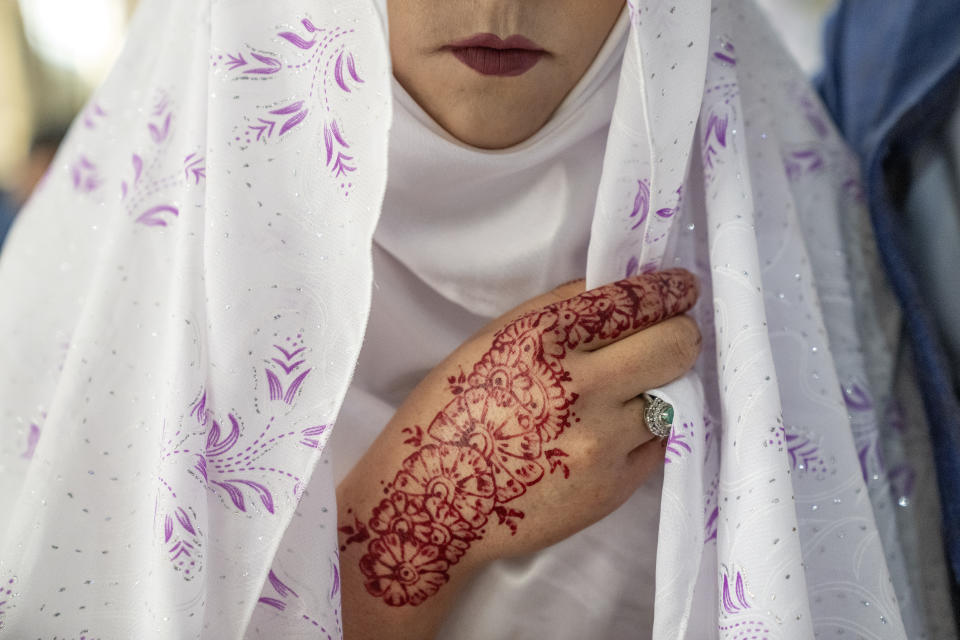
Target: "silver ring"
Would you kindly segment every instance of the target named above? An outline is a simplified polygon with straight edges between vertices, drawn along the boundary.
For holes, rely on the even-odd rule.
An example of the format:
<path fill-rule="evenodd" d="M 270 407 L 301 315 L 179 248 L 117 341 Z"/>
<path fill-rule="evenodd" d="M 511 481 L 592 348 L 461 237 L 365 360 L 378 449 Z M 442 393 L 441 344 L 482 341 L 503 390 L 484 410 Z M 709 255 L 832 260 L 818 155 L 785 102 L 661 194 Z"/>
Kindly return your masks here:
<path fill-rule="evenodd" d="M 663 439 L 669 437 L 671 433 L 672 424 L 674 417 L 674 410 L 673 406 L 662 399 L 658 397 L 644 393 L 643 396 L 647 403 L 644 414 L 646 425 L 650 432 L 656 437 Z"/>

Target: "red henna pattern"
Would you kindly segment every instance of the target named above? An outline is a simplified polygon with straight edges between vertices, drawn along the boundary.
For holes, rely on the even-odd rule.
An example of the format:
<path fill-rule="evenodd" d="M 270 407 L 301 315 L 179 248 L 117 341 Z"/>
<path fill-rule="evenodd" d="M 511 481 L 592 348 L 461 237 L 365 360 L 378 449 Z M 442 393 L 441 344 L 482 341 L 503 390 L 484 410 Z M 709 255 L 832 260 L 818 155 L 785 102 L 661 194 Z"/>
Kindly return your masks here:
<path fill-rule="evenodd" d="M 469 372 L 448 377 L 452 398 L 425 430 L 418 426 L 403 429 L 406 444 L 416 447 L 384 491 L 387 496 L 375 507 L 366 527 L 357 518 L 354 526 L 341 527 L 345 545 L 370 541 L 359 565 L 369 593 L 392 606 L 419 605 L 449 580 L 449 570 L 481 536 L 491 516 L 515 533 L 525 513 L 508 505 L 548 473 L 561 472 L 564 479 L 570 476 L 563 449 L 542 446 L 558 438 L 570 426 L 571 408 L 578 397 L 563 384 L 572 381 L 562 362 L 569 351 L 596 340 L 611 341 L 628 332 L 652 325 L 690 307 L 695 297 L 695 285 L 683 271 L 667 271 L 637 279 L 621 281 L 524 315 L 495 334 L 491 348 Z"/>

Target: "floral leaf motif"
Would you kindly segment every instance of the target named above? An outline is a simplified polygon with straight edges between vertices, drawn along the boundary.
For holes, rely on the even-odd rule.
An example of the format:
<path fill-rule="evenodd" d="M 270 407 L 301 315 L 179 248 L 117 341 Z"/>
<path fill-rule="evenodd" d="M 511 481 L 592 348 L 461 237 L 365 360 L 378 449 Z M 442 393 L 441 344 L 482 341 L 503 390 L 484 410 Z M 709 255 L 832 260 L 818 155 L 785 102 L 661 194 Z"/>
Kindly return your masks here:
<path fill-rule="evenodd" d="M 164 543 L 168 542 L 172 536 L 173 532 L 173 519 L 168 515 L 165 516 L 164 533 Z"/>
<path fill-rule="evenodd" d="M 266 372 L 268 383 L 270 398 L 272 400 L 280 400 L 283 396 L 283 387 L 277 376 L 269 368 Z"/>
<path fill-rule="evenodd" d="M 221 456 L 231 449 L 237 442 L 239 438 L 239 424 L 236 418 L 231 414 L 227 414 L 231 424 L 231 432 L 222 440 L 220 440 L 221 430 L 219 423 L 215 420 L 207 436 L 206 447 L 206 454 L 207 458 L 215 458 Z"/>
<path fill-rule="evenodd" d="M 194 467 L 201 476 L 203 477 L 204 481 L 208 480 L 206 459 L 203 455 L 197 454 L 197 461 Z"/>
<path fill-rule="evenodd" d="M 245 486 L 253 490 L 259 497 L 263 505 L 269 513 L 274 514 L 274 505 L 272 495 L 266 487 L 259 483 L 250 480 L 238 479 L 233 480 L 215 481 L 212 483 L 219 486 L 225 490 L 233 503 L 241 511 L 246 512 L 246 506 L 244 496 L 241 487 Z"/>
<path fill-rule="evenodd" d="M 151 227 L 163 227 L 168 226 L 167 221 L 161 217 L 163 213 L 170 214 L 177 218 L 179 214 L 179 210 L 175 207 L 168 205 L 157 205 L 146 210 L 139 215 L 135 222 Z"/>
<path fill-rule="evenodd" d="M 101 186 L 102 180 L 97 173 L 97 166 L 85 156 L 81 155 L 71 169 L 71 176 L 73 184 L 75 190 L 84 193 L 91 193 Z"/>
<path fill-rule="evenodd" d="M 182 528 L 192 535 L 196 535 L 196 532 L 187 514 L 182 507 L 178 507 L 175 513 L 176 518 Z"/>
<path fill-rule="evenodd" d="M 286 603 L 276 598 L 268 597 L 262 597 L 257 601 L 259 602 L 275 608 L 280 611 L 284 611 L 286 607 Z"/>
<path fill-rule="evenodd" d="M 855 383 L 847 387 L 842 388 L 843 395 L 846 405 L 851 409 L 857 411 L 865 411 L 869 410 L 874 406 L 868 393 L 859 385 Z"/>
<path fill-rule="evenodd" d="M 324 137 L 326 152 L 327 166 L 331 166 L 331 161 L 333 161 L 332 171 L 337 178 L 356 170 L 357 167 L 347 164 L 355 158 L 337 149 L 335 160 L 334 153 L 337 144 L 347 150 L 351 147 L 344 139 L 335 120 L 333 120 L 324 126 Z"/>
<path fill-rule="evenodd" d="M 716 51 L 713 55 L 715 59 L 731 66 L 736 66 L 736 58 L 734 57 L 735 51 L 734 45 L 729 42 L 724 42 L 721 47 L 721 51 Z"/>
<path fill-rule="evenodd" d="M 168 112 L 160 128 L 151 122 L 148 126 L 148 128 L 155 143 L 159 143 L 165 140 L 169 134 L 172 114 Z"/>
<path fill-rule="evenodd" d="M 632 231 L 642 225 L 648 216 L 650 204 L 650 194 L 648 180 L 638 180 L 638 190 L 634 202 L 633 209 L 629 217 L 634 218 L 638 216 L 637 220 L 631 228 Z"/>
<path fill-rule="evenodd" d="M 707 127 L 704 136 L 704 144 L 708 143 L 712 133 L 716 140 L 721 147 L 726 147 L 726 137 L 729 120 L 729 114 L 725 114 L 721 116 L 712 112 L 708 117 Z"/>
<path fill-rule="evenodd" d="M 205 167 L 203 165 L 204 159 L 198 156 L 194 153 L 190 153 L 184 160 L 184 174 L 187 181 L 189 182 L 191 173 L 194 177 L 194 184 L 199 184 L 200 179 L 205 177 Z"/>
<path fill-rule="evenodd" d="M 293 403 L 296 394 L 299 388 L 311 370 L 309 369 L 299 375 L 289 386 L 286 393 L 283 398 L 284 402 L 289 405 Z"/>
<path fill-rule="evenodd" d="M 822 456 L 820 454 L 820 448 L 817 443 L 811 441 L 808 437 L 784 431 L 784 440 L 787 445 L 789 457 L 793 468 L 801 471 L 806 470 L 810 472 L 822 472 L 826 470 L 826 466 Z"/>
<path fill-rule="evenodd" d="M 245 70 L 244 74 L 267 75 L 271 75 L 280 71 L 282 65 L 280 61 L 275 58 L 259 54 L 255 52 L 251 52 L 251 56 L 266 66 Z"/>
<path fill-rule="evenodd" d="M 726 614 L 733 614 L 750 609 L 751 607 L 747 600 L 743 577 L 741 571 L 724 568 L 722 577 L 721 594 L 721 605 Z M 733 578 L 734 585 L 731 587 L 731 578 Z"/>
<path fill-rule="evenodd" d="M 361 83 L 365 82 L 358 76 L 356 69 L 355 62 L 353 55 L 341 50 L 336 60 L 334 67 L 334 78 L 339 87 L 345 92 L 350 93 L 351 91 L 344 78 L 343 69 L 344 64 L 346 61 L 347 70 L 350 76 L 355 82 Z"/>
<path fill-rule="evenodd" d="M 308 50 L 312 48 L 316 43 L 316 39 L 307 41 L 297 34 L 292 32 L 280 32 L 278 35 L 297 47 L 301 49 Z"/>
<path fill-rule="evenodd" d="M 340 573 L 338 567 L 336 563 L 332 563 L 332 567 L 333 575 L 331 591 L 329 598 L 332 600 L 336 597 L 340 590 Z"/>
<path fill-rule="evenodd" d="M 320 436 L 325 433 L 327 429 L 327 425 L 318 425 L 320 426 L 309 427 L 302 430 L 301 433 L 304 438 L 299 442 L 308 447 L 316 449 L 320 448 Z"/>
<path fill-rule="evenodd" d="M 268 576 L 268 580 L 277 593 L 282 597 L 286 597 L 291 594 L 295 597 L 299 597 L 297 593 L 278 578 L 273 570 L 270 570 Z"/>
<path fill-rule="evenodd" d="M 687 442 L 688 437 L 693 429 L 693 425 L 686 422 L 676 428 L 672 429 L 666 445 L 665 463 L 670 463 L 681 458 L 688 453 L 692 453 L 692 447 Z"/>
<path fill-rule="evenodd" d="M 35 424 L 31 424 L 27 438 L 26 450 L 21 454 L 21 458 L 26 459 L 31 459 L 33 456 L 40 439 L 41 431 L 40 427 Z"/>
<path fill-rule="evenodd" d="M 705 527 L 706 536 L 704 541 L 705 543 L 717 539 L 718 529 L 717 523 L 719 512 L 718 506 L 714 506 L 707 519 Z"/>
<path fill-rule="evenodd" d="M 237 56 L 231 55 L 233 54 L 228 54 L 228 60 L 226 66 L 232 71 L 244 66 L 248 64 L 242 53 L 238 53 Z"/>
<path fill-rule="evenodd" d="M 298 367 L 305 362 L 305 360 L 301 360 L 291 364 L 287 364 L 278 358 L 272 358 L 272 361 L 279 365 L 283 369 L 285 374 L 289 374 Z"/>

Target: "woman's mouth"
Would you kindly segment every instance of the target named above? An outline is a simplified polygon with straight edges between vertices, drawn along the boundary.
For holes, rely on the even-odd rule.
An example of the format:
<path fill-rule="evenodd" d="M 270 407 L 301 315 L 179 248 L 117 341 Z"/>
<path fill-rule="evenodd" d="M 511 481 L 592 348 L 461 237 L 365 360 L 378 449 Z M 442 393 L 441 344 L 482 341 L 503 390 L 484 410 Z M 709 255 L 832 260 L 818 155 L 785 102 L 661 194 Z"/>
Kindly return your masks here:
<path fill-rule="evenodd" d="M 448 50 L 465 65 L 484 75 L 499 76 L 519 76 L 533 68 L 547 52 L 536 44 L 523 36 L 513 35 L 504 40 L 492 33 L 484 33 L 447 45 L 444 49 Z"/>

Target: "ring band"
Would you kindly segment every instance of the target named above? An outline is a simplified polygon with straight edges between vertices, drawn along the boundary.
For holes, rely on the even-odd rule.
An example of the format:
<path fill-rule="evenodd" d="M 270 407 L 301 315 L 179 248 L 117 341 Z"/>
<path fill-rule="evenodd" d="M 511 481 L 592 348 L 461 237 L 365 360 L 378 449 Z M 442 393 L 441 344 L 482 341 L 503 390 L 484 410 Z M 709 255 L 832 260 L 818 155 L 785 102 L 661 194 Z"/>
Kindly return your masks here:
<path fill-rule="evenodd" d="M 674 414 L 673 406 L 662 399 L 661 398 L 644 393 L 643 396 L 647 403 L 644 415 L 646 425 L 650 432 L 656 437 L 663 439 L 670 436 Z"/>

